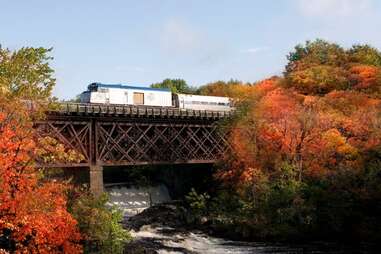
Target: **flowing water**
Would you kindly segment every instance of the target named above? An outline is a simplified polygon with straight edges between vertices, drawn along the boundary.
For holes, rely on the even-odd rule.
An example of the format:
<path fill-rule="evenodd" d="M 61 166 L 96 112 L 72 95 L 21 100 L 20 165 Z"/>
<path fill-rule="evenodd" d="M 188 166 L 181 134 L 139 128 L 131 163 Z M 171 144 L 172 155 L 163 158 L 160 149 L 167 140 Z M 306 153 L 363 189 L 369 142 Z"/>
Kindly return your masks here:
<path fill-rule="evenodd" d="M 132 232 L 132 235 L 143 242 L 148 241 L 157 242 L 156 252 L 161 254 L 194 253 L 216 254 L 223 253 L 241 254 L 256 253 L 301 253 L 302 249 L 295 249 L 285 246 L 270 246 L 263 243 L 252 243 L 224 240 L 224 239 L 212 237 L 200 232 L 175 233 L 168 235 L 168 232 L 173 230 L 173 228 L 155 228 L 148 226 L 146 226 L 141 228 L 138 232 Z M 167 233 L 162 233 L 163 230 Z"/>
<path fill-rule="evenodd" d="M 175 254 L 179 253 L 190 254 L 240 254 L 255 253 L 259 254 L 268 253 L 293 253 L 298 254 L 311 253 L 381 253 L 376 251 L 370 251 L 365 247 L 355 249 L 347 246 L 341 246 L 324 243 L 320 243 L 301 245 L 291 245 L 271 243 L 234 241 L 215 237 L 206 234 L 200 231 L 187 229 L 181 222 L 176 206 L 170 204 L 160 205 L 160 203 L 171 201 L 167 188 L 163 185 L 143 188 L 120 186 L 109 186 L 107 189 L 110 195 L 110 205 L 117 205 L 124 211 L 126 227 L 130 229 L 131 234 L 134 239 L 131 243 L 127 245 L 125 253 L 144 253 Z"/>
<path fill-rule="evenodd" d="M 108 205 L 112 206 L 116 206 L 121 209 L 125 216 L 129 217 L 137 214 L 154 205 L 170 201 L 171 199 L 169 195 L 168 190 L 165 185 L 149 186 L 143 187 L 128 186 L 117 184 L 106 186 L 106 190 L 109 194 L 110 200 Z"/>
<path fill-rule="evenodd" d="M 138 232 L 132 231 L 132 234 L 142 246 L 148 246 L 148 249 L 152 249 L 156 252 L 151 253 L 168 254 L 247 254 L 251 253 L 256 254 L 274 253 L 281 254 L 320 254 L 363 253 L 379 253 L 381 252 L 367 250 L 367 247 L 360 247 L 339 246 L 334 244 L 320 243 L 311 243 L 304 245 L 291 245 L 271 243 L 234 241 L 213 237 L 200 232 L 177 232 L 173 228 L 157 227 L 153 227 L 148 225 L 141 228 Z M 128 253 L 134 253 L 133 251 Z"/>

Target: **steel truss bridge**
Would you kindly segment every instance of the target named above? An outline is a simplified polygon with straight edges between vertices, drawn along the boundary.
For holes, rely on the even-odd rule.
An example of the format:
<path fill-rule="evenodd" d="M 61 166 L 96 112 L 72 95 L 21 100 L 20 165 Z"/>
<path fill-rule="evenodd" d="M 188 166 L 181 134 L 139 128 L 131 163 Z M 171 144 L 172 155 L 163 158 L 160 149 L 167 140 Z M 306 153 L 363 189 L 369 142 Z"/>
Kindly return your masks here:
<path fill-rule="evenodd" d="M 213 163 L 220 159 L 229 147 L 227 139 L 227 133 L 223 133 L 218 125 L 221 120 L 231 117 L 231 112 L 224 112 L 193 110 L 185 110 L 173 108 L 120 105 L 103 105 L 67 103 L 59 105 L 59 109 L 48 112 L 46 120 L 35 122 L 37 131 L 40 136 L 51 136 L 67 147 L 74 150 L 83 155 L 83 161 L 76 163 L 61 163 L 44 166 L 53 167 L 90 167 L 90 186 L 94 193 L 100 193 L 103 189 L 103 166 L 112 166 L 158 164 L 207 163 Z"/>

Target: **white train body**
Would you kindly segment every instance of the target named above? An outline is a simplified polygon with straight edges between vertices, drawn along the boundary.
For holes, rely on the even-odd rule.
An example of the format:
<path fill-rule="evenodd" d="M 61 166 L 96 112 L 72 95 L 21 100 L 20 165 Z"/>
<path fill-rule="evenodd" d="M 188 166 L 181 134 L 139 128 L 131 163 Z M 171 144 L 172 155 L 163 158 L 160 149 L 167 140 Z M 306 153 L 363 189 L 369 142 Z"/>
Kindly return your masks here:
<path fill-rule="evenodd" d="M 82 103 L 114 104 L 140 105 L 153 106 L 157 106 L 172 107 L 172 94 L 170 90 L 163 89 L 149 88 L 136 87 L 132 86 L 114 85 L 108 85 L 93 83 L 88 86 L 88 91 L 83 92 L 80 99 Z"/>
<path fill-rule="evenodd" d="M 227 97 L 207 96 L 184 94 L 174 94 L 168 89 L 149 88 L 121 85 L 114 85 L 97 83 L 93 83 L 88 86 L 88 90 L 82 93 L 80 97 L 81 103 L 112 104 L 135 105 L 166 107 L 176 107 L 182 109 L 220 111 L 230 111 L 232 108 L 230 99 Z"/>
<path fill-rule="evenodd" d="M 183 109 L 202 110 L 223 111 L 227 111 L 231 110 L 230 100 L 228 97 L 206 96 L 199 95 L 183 94 L 177 94 L 178 98 L 178 107 Z"/>

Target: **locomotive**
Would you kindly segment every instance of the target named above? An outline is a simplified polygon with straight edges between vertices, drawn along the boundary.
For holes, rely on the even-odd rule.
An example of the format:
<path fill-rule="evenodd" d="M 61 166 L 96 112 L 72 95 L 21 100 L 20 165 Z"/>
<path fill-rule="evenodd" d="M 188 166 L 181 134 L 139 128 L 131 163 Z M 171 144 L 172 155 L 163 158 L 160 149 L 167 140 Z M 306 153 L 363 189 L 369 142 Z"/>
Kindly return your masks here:
<path fill-rule="evenodd" d="M 81 103 L 111 104 L 128 105 L 156 106 L 161 107 L 174 107 L 182 109 L 219 111 L 230 111 L 233 107 L 230 98 L 226 97 L 212 96 L 207 96 L 187 94 L 173 93 L 169 89 L 140 87 L 120 84 L 112 84 L 92 83 L 88 85 L 88 89 L 80 95 L 80 99 Z"/>

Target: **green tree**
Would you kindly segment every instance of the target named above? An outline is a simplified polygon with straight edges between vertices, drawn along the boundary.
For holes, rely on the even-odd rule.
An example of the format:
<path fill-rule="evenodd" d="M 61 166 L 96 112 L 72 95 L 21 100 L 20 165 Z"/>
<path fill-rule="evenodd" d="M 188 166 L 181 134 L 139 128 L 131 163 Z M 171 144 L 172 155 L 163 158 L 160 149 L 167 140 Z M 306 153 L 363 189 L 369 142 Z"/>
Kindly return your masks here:
<path fill-rule="evenodd" d="M 75 189 L 68 193 L 69 199 L 69 210 L 74 217 L 78 222 L 78 226 L 85 240 L 84 248 L 86 252 L 92 253 L 92 251 L 97 251 L 97 253 L 123 253 L 124 245 L 131 237 L 128 231 L 124 230 L 121 222 L 123 218 L 121 211 L 115 208 L 107 207 L 108 197 L 105 193 L 99 197 L 95 197 L 85 188 L 83 189 Z"/>
<path fill-rule="evenodd" d="M 314 41 L 306 41 L 305 45 L 300 44 L 295 47 L 294 51 L 290 52 L 287 57 L 288 61 L 285 72 L 286 76 L 291 73 L 295 71 L 300 71 L 312 67 L 319 65 L 327 65 L 331 66 L 338 67 L 345 65 L 348 61 L 348 56 L 346 52 L 342 47 L 337 44 L 328 42 L 322 39 L 318 39 Z"/>
<path fill-rule="evenodd" d="M 151 85 L 150 87 L 155 88 L 166 88 L 171 90 L 171 92 L 176 93 L 192 93 L 196 90 L 188 85 L 185 80 L 181 79 L 166 79 L 161 82 L 152 84 Z"/>
<path fill-rule="evenodd" d="M 52 68 L 49 65 L 50 61 L 52 58 L 49 54 L 52 49 L 27 47 L 22 48 L 18 50 L 12 51 L 8 49 L 2 49 L 0 46 L 0 91 L 8 97 L 37 101 L 46 101 L 51 95 L 52 90 L 55 84 L 56 80 L 53 76 L 54 72 Z"/>
<path fill-rule="evenodd" d="M 351 49 L 348 51 L 350 59 L 351 62 L 363 64 L 367 65 L 371 65 L 379 67 L 381 67 L 381 52 L 377 49 L 368 45 L 353 45 Z"/>

